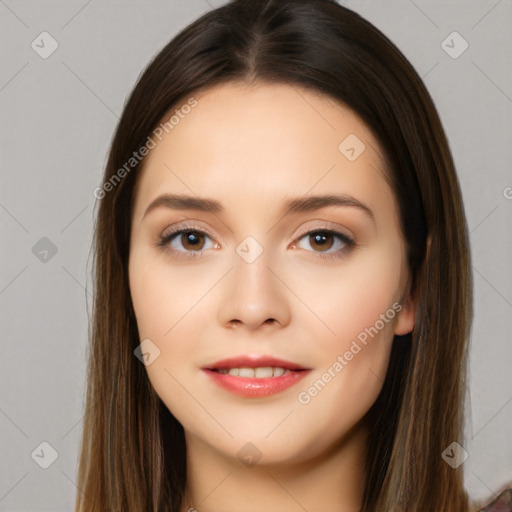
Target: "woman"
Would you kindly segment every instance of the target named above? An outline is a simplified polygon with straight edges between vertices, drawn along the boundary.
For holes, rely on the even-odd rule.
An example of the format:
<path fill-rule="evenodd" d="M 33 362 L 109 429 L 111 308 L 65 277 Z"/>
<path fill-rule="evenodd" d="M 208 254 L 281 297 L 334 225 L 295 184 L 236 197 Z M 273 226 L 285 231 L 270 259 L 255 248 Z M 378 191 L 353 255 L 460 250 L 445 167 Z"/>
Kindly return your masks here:
<path fill-rule="evenodd" d="M 373 512 L 476 511 L 463 486 L 462 465 L 467 455 L 462 436 L 467 346 L 472 314 L 472 287 L 467 228 L 460 190 L 448 144 L 430 96 L 408 61 L 382 33 L 355 13 L 329 0 L 238 0 L 203 15 L 174 38 L 147 67 L 127 102 L 112 144 L 99 199 L 95 244 L 96 287 L 87 398 L 76 510 L 191 511 L 333 510 Z"/>

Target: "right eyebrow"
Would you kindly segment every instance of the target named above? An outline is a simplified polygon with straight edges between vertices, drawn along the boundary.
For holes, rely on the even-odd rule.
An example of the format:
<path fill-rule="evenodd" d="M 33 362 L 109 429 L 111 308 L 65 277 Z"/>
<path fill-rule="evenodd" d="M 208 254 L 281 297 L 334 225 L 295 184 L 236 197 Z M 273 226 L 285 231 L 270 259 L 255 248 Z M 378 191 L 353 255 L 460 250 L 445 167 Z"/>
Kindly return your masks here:
<path fill-rule="evenodd" d="M 143 218 L 151 211 L 157 208 L 164 207 L 169 209 L 184 210 L 194 210 L 213 213 L 221 213 L 224 211 L 224 207 L 218 201 L 211 199 L 184 195 L 164 194 L 159 196 L 154 200 L 150 204 L 145 211 Z"/>

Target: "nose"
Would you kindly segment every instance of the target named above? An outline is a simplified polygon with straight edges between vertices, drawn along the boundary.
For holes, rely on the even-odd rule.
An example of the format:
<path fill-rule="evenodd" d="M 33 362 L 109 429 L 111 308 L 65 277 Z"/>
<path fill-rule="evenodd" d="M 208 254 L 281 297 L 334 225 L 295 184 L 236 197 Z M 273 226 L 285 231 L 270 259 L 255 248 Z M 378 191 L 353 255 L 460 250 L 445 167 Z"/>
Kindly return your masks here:
<path fill-rule="evenodd" d="M 233 262 L 234 268 L 224 279 L 218 312 L 218 320 L 222 326 L 228 329 L 237 328 L 245 328 L 251 331 L 261 328 L 284 327 L 290 322 L 290 316 L 289 291 L 274 268 L 272 268 L 272 262 L 264 250 L 256 260 L 249 263 L 235 254 Z"/>

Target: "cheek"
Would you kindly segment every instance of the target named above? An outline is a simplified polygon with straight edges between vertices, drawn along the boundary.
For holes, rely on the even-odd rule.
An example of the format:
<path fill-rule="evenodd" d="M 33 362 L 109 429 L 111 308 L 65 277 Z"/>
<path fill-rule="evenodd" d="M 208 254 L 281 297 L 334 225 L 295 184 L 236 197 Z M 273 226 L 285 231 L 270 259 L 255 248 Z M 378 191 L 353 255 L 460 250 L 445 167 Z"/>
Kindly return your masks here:
<path fill-rule="evenodd" d="M 194 340 L 199 340 L 207 325 L 207 316 L 211 320 L 211 314 L 207 315 L 203 308 L 206 303 L 201 301 L 215 282 L 215 275 L 198 275 L 192 270 L 194 266 L 184 267 L 173 266 L 163 259 L 155 258 L 155 255 L 136 247 L 130 255 L 129 273 L 130 289 L 140 340 L 149 339 L 158 347 L 159 355 L 145 368 L 152 386 L 171 412 L 176 415 L 179 421 L 183 421 L 182 413 L 190 410 L 190 396 L 186 390 L 191 388 L 185 376 L 190 370 L 198 350 Z M 200 323 L 202 319 L 206 320 L 204 324 Z M 185 388 L 179 383 L 186 383 Z"/>
<path fill-rule="evenodd" d="M 378 328 L 389 335 L 397 313 L 392 307 L 399 296 L 402 266 L 402 257 L 399 249 L 391 244 L 382 245 L 369 250 L 364 249 L 354 253 L 338 266 L 319 266 L 307 273 L 303 272 L 298 276 L 287 278 L 295 281 L 294 289 L 315 315 L 303 315 L 299 322 L 308 321 L 310 332 L 315 322 L 320 337 L 316 347 L 321 347 L 327 352 L 340 350 L 366 328 L 373 326 L 391 308 L 385 327 L 379 321 Z"/>
<path fill-rule="evenodd" d="M 393 326 L 401 307 L 397 300 L 400 285 L 402 254 L 391 245 L 363 254 L 339 270 L 335 278 L 331 275 L 323 280 L 325 284 L 323 298 L 318 294 L 312 294 L 312 306 L 332 332 L 322 329 L 322 336 L 317 336 L 317 344 L 311 358 L 316 362 L 314 376 L 299 389 L 298 399 L 308 413 L 317 419 L 319 425 L 330 423 L 335 429 L 342 429 L 363 416 L 375 401 L 382 387 L 387 370 L 393 338 Z M 322 283 L 322 279 L 317 279 L 316 284 Z"/>
<path fill-rule="evenodd" d="M 186 409 L 190 407 L 190 397 L 178 382 L 186 382 L 191 373 L 197 371 L 197 360 L 208 347 L 201 344 L 201 340 L 214 338 L 207 335 L 208 331 L 215 329 L 214 323 L 218 312 L 218 305 L 212 298 L 221 279 L 229 269 L 197 264 L 193 261 L 188 264 L 171 262 L 143 248 L 136 247 L 131 254 L 129 268 L 130 289 L 140 340 L 149 339 L 158 347 L 159 355 L 146 369 L 151 382 L 157 393 L 171 410 L 183 405 Z"/>
<path fill-rule="evenodd" d="M 191 262 L 190 266 L 173 264 L 168 262 L 163 258 L 158 258 L 144 250 L 134 250 L 130 259 L 129 274 L 131 294 L 140 336 L 164 341 L 172 338 L 173 332 L 183 321 L 187 322 L 195 315 L 195 310 L 205 296 L 218 279 L 217 273 L 200 270 Z"/>

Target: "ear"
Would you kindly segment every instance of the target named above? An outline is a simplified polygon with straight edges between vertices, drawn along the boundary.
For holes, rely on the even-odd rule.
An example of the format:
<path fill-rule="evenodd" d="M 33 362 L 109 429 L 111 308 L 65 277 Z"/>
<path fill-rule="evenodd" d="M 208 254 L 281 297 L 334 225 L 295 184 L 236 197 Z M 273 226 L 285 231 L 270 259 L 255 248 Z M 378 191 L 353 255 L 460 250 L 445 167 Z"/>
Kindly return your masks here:
<path fill-rule="evenodd" d="M 415 321 L 415 301 L 411 294 L 410 285 L 410 280 L 409 278 L 404 294 L 400 303 L 402 307 L 398 313 L 394 328 L 394 335 L 404 335 L 410 333 L 414 329 Z"/>
<path fill-rule="evenodd" d="M 398 314 L 394 329 L 394 334 L 399 335 L 404 335 L 409 333 L 414 329 L 415 323 L 415 314 L 417 302 L 415 297 L 411 292 L 411 278 L 409 277 L 402 299 L 400 303 L 402 307 Z M 425 261 L 428 262 L 431 242 L 431 237 L 428 235 L 426 242 Z"/>

